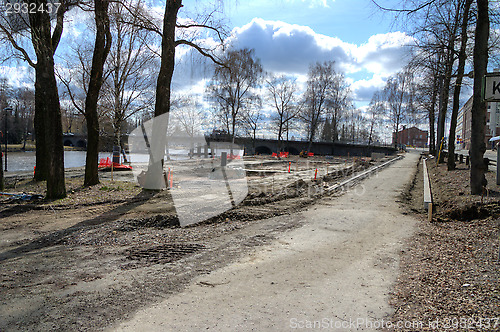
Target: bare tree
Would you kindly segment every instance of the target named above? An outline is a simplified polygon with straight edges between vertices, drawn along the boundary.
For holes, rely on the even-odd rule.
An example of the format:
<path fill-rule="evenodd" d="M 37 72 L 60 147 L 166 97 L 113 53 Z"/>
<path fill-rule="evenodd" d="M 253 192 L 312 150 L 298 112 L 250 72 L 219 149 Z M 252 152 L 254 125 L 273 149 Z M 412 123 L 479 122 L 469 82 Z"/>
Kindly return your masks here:
<path fill-rule="evenodd" d="M 206 115 L 202 109 L 201 105 L 194 101 L 193 96 L 177 96 L 171 99 L 172 116 L 170 127 L 179 126 L 182 131 L 186 133 L 191 137 L 200 136 L 204 134 L 203 130 L 206 126 Z"/>
<path fill-rule="evenodd" d="M 281 152 L 283 149 L 283 135 L 288 127 L 288 123 L 297 117 L 299 109 L 297 105 L 297 89 L 295 80 L 282 75 L 280 76 L 271 76 L 266 82 L 268 102 L 274 110 L 273 119 L 276 126 L 278 145 Z"/>
<path fill-rule="evenodd" d="M 257 132 L 262 121 L 264 117 L 261 111 L 262 106 L 261 101 L 258 96 L 253 107 L 245 109 L 242 115 L 243 121 L 243 127 L 245 131 L 249 134 L 252 139 L 253 152 L 255 153 L 256 145 L 256 138 Z"/>
<path fill-rule="evenodd" d="M 71 63 L 68 59 L 66 67 L 71 68 L 65 77 L 64 73 L 58 72 L 58 77 L 64 85 L 73 105 L 85 118 L 87 130 L 87 148 L 85 170 L 84 185 L 89 186 L 94 185 L 99 183 L 98 169 L 98 160 L 100 131 L 99 120 L 100 118 L 98 104 L 100 100 L 101 90 L 104 80 L 104 66 L 107 57 L 110 51 L 112 38 L 110 29 L 109 8 L 109 0 L 94 1 L 93 8 L 88 4 L 80 4 L 82 10 L 94 12 L 95 36 L 95 40 L 93 49 L 83 47 L 79 47 L 74 50 L 78 64 Z M 72 77 L 79 78 L 75 81 Z"/>
<path fill-rule="evenodd" d="M 26 4 L 35 6 L 37 10 L 28 12 L 27 14 L 19 13 L 11 15 L 3 12 L 0 16 L 0 29 L 3 39 L 7 40 L 11 46 L 15 50 L 15 54 L 35 69 L 35 129 L 37 140 L 35 180 L 47 180 L 47 192 L 46 197 L 50 199 L 64 197 L 66 194 L 64 172 L 64 152 L 62 138 L 62 129 L 61 114 L 58 91 L 54 68 L 54 55 L 62 35 L 64 18 L 65 14 L 76 2 L 67 0 L 57 1 L 57 7 L 55 1 L 39 0 L 28 0 Z M 30 37 L 36 57 L 36 63 L 31 57 L 29 52 L 18 41 L 17 34 Z M 51 24 L 54 18 L 56 24 Z"/>
<path fill-rule="evenodd" d="M 26 145 L 29 134 L 33 131 L 34 101 L 35 100 L 34 91 L 28 88 L 18 88 L 13 91 L 13 102 L 15 110 L 16 117 L 18 120 L 18 124 L 15 124 L 14 129 L 18 134 L 16 139 L 18 142 L 22 141 L 23 145 L 22 150 L 26 150 Z"/>
<path fill-rule="evenodd" d="M 205 46 L 200 44 L 196 41 L 200 34 L 206 34 L 211 32 L 222 46 L 223 39 L 226 34 L 224 27 L 216 17 L 220 10 L 216 7 L 207 11 L 207 14 L 196 16 L 190 20 L 185 20 L 186 24 L 178 22 L 178 14 L 180 9 L 184 7 L 181 0 L 166 0 L 165 9 L 162 22 L 151 16 L 150 11 L 145 6 L 141 5 L 141 10 L 135 9 L 131 12 L 138 21 L 130 23 L 143 29 L 154 32 L 161 37 L 160 66 L 156 86 L 155 117 L 169 112 L 170 108 L 171 84 L 175 66 L 175 50 L 177 46 L 184 45 L 195 49 L 203 56 L 210 59 L 216 64 L 223 65 L 216 55 L 217 47 Z"/>
<path fill-rule="evenodd" d="M 344 118 L 342 122 L 343 128 L 343 140 L 346 141 L 356 143 L 367 140 L 369 135 L 367 129 L 368 121 L 366 117 L 362 113 L 359 109 L 356 109 L 351 107 L 345 111 Z"/>
<path fill-rule="evenodd" d="M 373 142 L 373 138 L 375 134 L 376 125 L 383 121 L 383 116 L 386 111 L 385 105 L 381 95 L 381 91 L 376 91 L 371 99 L 367 113 L 368 115 L 368 122 L 369 130 L 368 139 L 368 143 L 370 146 Z"/>
<path fill-rule="evenodd" d="M 157 58 L 148 46 L 154 42 L 150 31 L 146 31 L 140 28 L 140 17 L 133 15 L 134 12 L 140 12 L 141 1 L 125 3 L 113 3 L 110 8 L 111 24 L 111 31 L 114 41 L 108 57 L 106 75 L 107 79 L 104 83 L 104 88 L 101 104 L 110 118 L 113 126 L 114 144 L 120 147 L 124 123 L 133 116 L 147 109 L 154 101 L 154 71 Z M 126 4 L 128 9 L 123 8 Z"/>
<path fill-rule="evenodd" d="M 425 111 L 428 120 L 429 132 L 429 153 L 435 155 L 436 153 L 436 118 L 435 116 L 438 103 L 438 97 L 440 90 L 440 83 L 442 79 L 439 74 L 441 63 L 441 54 L 429 54 L 425 52 L 420 52 L 413 60 L 414 65 L 422 72 L 419 79 L 416 83 L 416 89 L 415 102 L 419 108 Z"/>
<path fill-rule="evenodd" d="M 345 76 L 341 73 L 338 74 L 333 77 L 333 87 L 329 93 L 327 103 L 326 118 L 330 120 L 331 132 L 330 136 L 330 140 L 334 142 L 338 140 L 339 132 L 339 124 L 341 123 L 343 112 L 348 109 L 352 107 L 352 102 L 351 91 L 349 85 L 345 79 Z"/>
<path fill-rule="evenodd" d="M 336 83 L 341 75 L 334 70 L 334 61 L 327 61 L 323 63 L 316 63 L 310 66 L 308 74 L 308 78 L 307 85 L 304 97 L 304 106 L 301 111 L 300 117 L 303 120 L 307 127 L 308 145 L 308 150 L 310 150 L 314 139 L 317 133 L 319 126 L 324 120 L 329 105 L 338 91 Z"/>
<path fill-rule="evenodd" d="M 99 134 L 99 119 L 97 110 L 99 95 L 103 82 L 103 77 L 104 65 L 111 46 L 111 38 L 109 14 L 108 12 L 109 6 L 109 0 L 94 0 L 95 4 L 94 11 L 95 15 L 96 33 L 88 90 L 85 102 L 85 115 L 87 124 L 88 138 L 84 184 L 86 186 L 94 185 L 99 183 L 98 170 Z"/>
<path fill-rule="evenodd" d="M 412 83 L 413 75 L 407 68 L 404 70 L 389 78 L 383 91 L 383 97 L 389 111 L 389 119 L 393 127 L 394 146 L 397 147 L 399 127 L 402 122 L 405 121 L 407 115 L 410 111 L 412 106 L 411 104 L 412 96 L 409 92 Z"/>
<path fill-rule="evenodd" d="M 217 9 L 208 13 L 208 14 L 190 21 L 187 20 L 183 23 L 178 22 L 178 16 L 179 10 L 183 7 L 182 0 L 166 0 L 165 9 L 161 24 L 154 18 L 146 8 L 140 11 L 134 11 L 134 17 L 139 17 L 141 22 L 140 27 L 143 29 L 155 32 L 161 37 L 160 68 L 157 78 L 156 87 L 156 98 L 154 116 L 158 117 L 169 112 L 171 103 L 171 86 L 175 65 L 175 50 L 177 46 L 184 45 L 194 48 L 202 55 L 221 65 L 223 64 L 217 60 L 211 47 L 205 47 L 196 42 L 197 31 L 207 31 L 212 32 L 221 43 L 224 35 L 223 27 L 214 19 Z M 151 162 L 148 168 L 148 178 L 155 179 L 151 181 L 147 181 L 148 185 L 161 180 L 164 160 L 161 158 L 157 161 Z M 155 129 L 152 135 L 156 137 L 162 137 L 162 141 L 157 144 L 166 146 L 167 142 L 164 138 L 164 133 L 155 131 L 162 131 L 165 129 Z M 196 31 L 192 34 L 184 34 L 185 30 L 190 31 Z M 161 118 L 168 120 L 168 116 Z"/>
<path fill-rule="evenodd" d="M 7 78 L 2 77 L 1 79 L 0 77 L 0 110 L 3 114 L 3 110 L 8 106 L 9 106 L 8 101 L 10 99 L 12 92 L 12 88 L 9 83 Z M 0 145 L 0 190 L 4 190 L 4 178 L 3 161 L 1 157 L 3 156 L 1 144 Z M 5 140 L 6 135 L 3 131 L 1 132 L 3 140 Z"/>
<path fill-rule="evenodd" d="M 216 67 L 215 72 L 208 90 L 210 96 L 215 103 L 223 124 L 232 138 L 233 144 L 238 124 L 241 123 L 243 110 L 252 108 L 257 100 L 255 90 L 261 83 L 263 71 L 259 60 L 255 58 L 253 50 L 245 49 L 239 50 L 231 50 L 226 53 L 223 58 L 224 67 Z"/>
<path fill-rule="evenodd" d="M 453 96 L 453 103 L 450 127 L 448 150 L 448 160 L 447 162 L 448 170 L 453 170 L 456 168 L 455 161 L 455 142 L 457 121 L 460 103 L 460 97 L 461 87 L 463 79 L 467 56 L 468 29 L 470 20 L 470 8 L 472 4 L 472 0 L 465 0 L 462 11 L 460 42 L 460 48 L 458 52 L 458 65 Z"/>
<path fill-rule="evenodd" d="M 438 45 L 432 45 L 437 51 L 442 52 L 443 66 L 440 74 L 442 78 L 441 82 L 442 86 L 440 94 L 437 134 L 437 143 L 441 146 L 445 136 L 445 125 L 447 114 L 449 99 L 450 86 L 453 72 L 454 64 L 456 59 L 455 50 L 460 24 L 461 15 L 460 4 L 461 0 L 453 0 L 455 1 L 440 2 L 438 6 L 432 6 L 432 10 L 428 14 L 428 24 L 424 26 L 424 31 L 433 33 L 436 38 L 432 40 Z M 440 154 L 438 162 L 444 161 L 444 154 Z"/>

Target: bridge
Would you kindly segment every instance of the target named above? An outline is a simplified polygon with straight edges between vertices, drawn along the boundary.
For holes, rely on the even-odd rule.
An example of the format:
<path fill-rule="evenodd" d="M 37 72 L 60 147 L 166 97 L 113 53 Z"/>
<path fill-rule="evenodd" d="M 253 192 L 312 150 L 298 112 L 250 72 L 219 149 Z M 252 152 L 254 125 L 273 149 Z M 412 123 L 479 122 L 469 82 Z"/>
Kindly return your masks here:
<path fill-rule="evenodd" d="M 371 156 L 372 153 L 383 153 L 387 155 L 395 154 L 398 151 L 393 147 L 366 145 L 355 144 L 336 142 L 313 142 L 309 152 L 319 155 L 346 156 L 348 155 L 355 156 Z M 280 150 L 280 144 L 278 140 L 270 139 L 256 139 L 255 142 L 250 138 L 236 138 L 235 143 L 245 148 L 245 154 L 271 154 Z M 289 152 L 291 154 L 298 154 L 302 151 L 308 151 L 309 142 L 305 141 L 283 141 L 281 143 L 285 152 Z M 207 137 L 207 142 L 218 142 L 216 138 Z"/>
<path fill-rule="evenodd" d="M 87 136 L 85 135 L 70 133 L 64 133 L 63 136 L 63 145 L 66 146 L 85 148 L 87 147 Z"/>
<path fill-rule="evenodd" d="M 396 153 L 397 151 L 394 147 L 365 145 L 337 142 L 313 142 L 310 151 L 316 155 L 349 156 L 371 156 L 372 153 L 382 153 L 386 155 L 391 155 Z M 254 141 L 250 138 L 237 137 L 234 143 L 244 148 L 245 154 L 250 155 L 254 154 L 269 155 L 280 150 L 280 141 L 273 139 L 262 139 L 258 138 Z M 307 141 L 300 141 L 290 140 L 281 142 L 284 151 L 296 156 L 302 151 L 307 151 L 309 144 Z M 87 148 L 87 139 L 86 135 L 74 134 L 63 134 L 63 141 L 65 146 L 71 146 L 83 148 Z M 197 137 L 193 138 L 187 137 L 176 137 L 169 140 L 171 144 L 178 141 L 183 144 L 192 141 L 193 147 L 203 145 L 203 137 Z M 228 137 L 212 136 L 205 137 L 206 142 L 211 147 L 225 143 L 228 144 Z"/>

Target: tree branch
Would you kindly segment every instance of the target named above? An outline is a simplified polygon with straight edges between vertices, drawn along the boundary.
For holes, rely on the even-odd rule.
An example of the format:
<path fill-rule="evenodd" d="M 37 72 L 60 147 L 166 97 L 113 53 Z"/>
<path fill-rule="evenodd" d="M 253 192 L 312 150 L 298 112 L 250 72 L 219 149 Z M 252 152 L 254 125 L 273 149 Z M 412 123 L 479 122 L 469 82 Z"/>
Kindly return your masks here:
<path fill-rule="evenodd" d="M 71 91 L 70 85 L 71 79 L 68 81 L 67 82 L 57 70 L 55 73 L 56 75 L 66 88 L 66 89 L 74 107 L 83 115 L 85 115 L 85 112 L 77 103 L 72 92 Z"/>
<path fill-rule="evenodd" d="M 435 0 L 431 0 L 415 8 L 411 9 L 403 9 L 387 8 L 383 7 L 380 5 L 374 0 L 371 1 L 380 9 L 385 11 L 396 12 L 403 12 L 409 14 L 411 14 L 420 10 L 430 5 L 435 2 Z"/>
<path fill-rule="evenodd" d="M 52 43 L 53 53 L 54 55 L 62 35 L 63 30 L 64 16 L 65 13 L 69 5 L 65 2 L 67 1 L 62 1 L 59 6 L 56 15 L 56 23 L 53 34 L 52 35 Z"/>
<path fill-rule="evenodd" d="M 175 42 L 175 46 L 182 45 L 187 45 L 194 48 L 201 54 L 206 57 L 210 58 L 213 62 L 220 66 L 228 68 L 228 66 L 217 59 L 212 55 L 206 52 L 199 46 L 192 42 L 185 40 L 178 40 L 176 41 Z"/>
<path fill-rule="evenodd" d="M 176 24 L 176 27 L 179 28 L 194 28 L 192 27 L 204 28 L 212 30 L 216 32 L 220 41 L 223 41 L 223 38 L 221 32 L 217 28 L 202 24 L 190 24 L 186 25 Z"/>
<path fill-rule="evenodd" d="M 151 26 L 144 25 L 126 20 L 119 20 L 120 22 L 134 27 L 152 32 L 158 34 L 161 38 L 163 34 L 162 33 L 158 28 L 151 23 Z"/>
<path fill-rule="evenodd" d="M 36 64 L 32 61 L 25 49 L 18 45 L 11 33 L 1 24 L 0 23 L 0 28 L 5 34 L 13 47 L 17 50 L 22 54 L 24 60 L 28 62 L 28 63 L 31 67 L 36 68 Z"/>

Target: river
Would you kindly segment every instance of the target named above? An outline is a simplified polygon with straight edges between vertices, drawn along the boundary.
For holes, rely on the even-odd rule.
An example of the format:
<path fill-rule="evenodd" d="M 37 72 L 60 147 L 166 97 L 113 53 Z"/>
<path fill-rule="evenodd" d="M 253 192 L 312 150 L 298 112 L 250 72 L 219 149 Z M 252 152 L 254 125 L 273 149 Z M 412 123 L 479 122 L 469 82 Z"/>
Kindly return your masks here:
<path fill-rule="evenodd" d="M 35 159 L 35 151 L 29 151 L 27 152 L 9 152 L 7 155 L 7 171 L 28 171 L 33 170 L 36 164 Z M 80 167 L 85 165 L 86 151 L 64 151 L 64 158 L 65 168 Z M 111 157 L 111 152 L 103 152 L 99 154 L 99 158 L 104 158 Z M 2 159 L 3 167 L 5 170 L 5 155 Z"/>
<path fill-rule="evenodd" d="M 27 152 L 9 152 L 7 155 L 7 170 L 12 172 L 23 171 L 33 171 L 36 164 L 34 151 L 29 151 Z M 81 167 L 85 165 L 86 151 L 64 151 L 64 158 L 65 168 Z M 145 154 L 137 154 L 133 153 L 127 155 L 128 160 L 137 163 L 147 163 L 149 159 L 149 155 Z M 173 159 L 188 159 L 188 150 L 181 150 L 171 149 L 170 152 Z M 104 158 L 111 158 L 111 152 L 99 152 L 99 159 Z M 221 151 L 229 154 L 231 151 L 227 149 L 217 149 L 215 153 L 220 156 Z M 234 150 L 233 153 L 242 156 L 243 154 L 243 150 Z M 5 170 L 5 157 L 2 157 L 3 167 Z"/>

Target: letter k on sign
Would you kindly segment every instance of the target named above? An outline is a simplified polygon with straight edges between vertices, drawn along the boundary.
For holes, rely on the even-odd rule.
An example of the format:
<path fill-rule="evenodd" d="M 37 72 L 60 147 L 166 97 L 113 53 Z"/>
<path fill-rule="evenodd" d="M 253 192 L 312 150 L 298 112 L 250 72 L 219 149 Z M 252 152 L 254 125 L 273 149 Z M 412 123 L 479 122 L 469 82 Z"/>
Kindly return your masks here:
<path fill-rule="evenodd" d="M 492 93 L 493 95 L 497 95 L 496 94 L 500 95 L 500 81 L 496 82 L 498 81 L 493 81 L 492 88 L 493 86 Z"/>
<path fill-rule="evenodd" d="M 500 101 L 500 73 L 490 73 L 485 76 L 484 81 L 484 100 L 491 102 Z"/>

